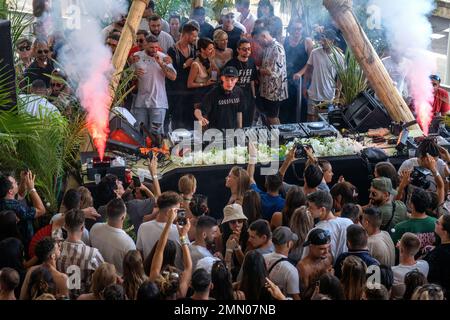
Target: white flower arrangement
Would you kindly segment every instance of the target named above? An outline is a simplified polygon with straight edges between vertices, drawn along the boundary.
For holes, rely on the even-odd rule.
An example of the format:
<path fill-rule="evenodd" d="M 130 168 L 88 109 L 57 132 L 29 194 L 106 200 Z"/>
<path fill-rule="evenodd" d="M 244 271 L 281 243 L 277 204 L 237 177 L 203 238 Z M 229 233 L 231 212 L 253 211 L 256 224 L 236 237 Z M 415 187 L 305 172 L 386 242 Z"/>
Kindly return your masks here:
<path fill-rule="evenodd" d="M 257 152 L 257 161 L 264 164 L 284 158 L 286 152 L 296 143 L 312 146 L 316 157 L 327 157 L 334 156 L 353 155 L 359 153 L 364 147 L 358 142 L 352 139 L 344 138 L 327 137 L 325 138 L 296 139 L 285 146 L 280 146 L 280 148 L 273 148 L 266 144 L 259 144 L 256 146 Z M 236 164 L 243 164 L 248 163 L 249 158 L 248 154 L 248 150 L 246 146 L 238 146 L 228 149 L 219 149 L 213 148 L 209 150 L 192 152 L 185 153 L 182 157 L 178 156 L 172 156 L 172 161 L 176 164 L 182 166 L 209 165 Z"/>

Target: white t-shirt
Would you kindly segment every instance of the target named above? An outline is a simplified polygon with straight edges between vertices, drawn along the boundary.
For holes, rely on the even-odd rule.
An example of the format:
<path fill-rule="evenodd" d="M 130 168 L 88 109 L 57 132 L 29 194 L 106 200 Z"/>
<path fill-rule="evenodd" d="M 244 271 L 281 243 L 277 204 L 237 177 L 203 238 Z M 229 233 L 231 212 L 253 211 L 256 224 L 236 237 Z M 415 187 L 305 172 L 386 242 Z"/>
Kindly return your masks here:
<path fill-rule="evenodd" d="M 25 112 L 35 117 L 39 118 L 47 116 L 53 113 L 60 115 L 59 109 L 43 97 L 33 94 L 26 95 L 22 94 L 18 97 L 25 105 Z"/>
<path fill-rule="evenodd" d="M 149 23 L 150 22 L 146 19 L 148 18 L 143 18 L 140 23 L 138 31 L 139 30 L 145 30 L 149 32 L 150 32 Z M 170 27 L 167 21 L 161 18 L 161 23 L 162 31 L 164 31 L 168 33 L 170 32 Z"/>
<path fill-rule="evenodd" d="M 307 64 L 313 66 L 313 70 L 310 88 L 308 90 L 309 98 L 316 101 L 330 101 L 334 99 L 335 95 L 337 71 L 332 59 L 334 59 L 332 53 L 329 55 L 324 51 L 322 47 L 318 47 L 312 51 Z M 345 63 L 342 54 L 339 54 L 338 60 L 342 65 Z"/>
<path fill-rule="evenodd" d="M 91 245 L 99 250 L 105 261 L 115 265 L 118 275 L 123 275 L 123 259 L 127 252 L 131 250 L 137 250 L 134 242 L 130 236 L 126 234 L 124 230 L 112 227 L 106 223 L 96 223 L 91 227 L 90 233 Z"/>
<path fill-rule="evenodd" d="M 331 240 L 330 247 L 330 252 L 332 255 L 334 261 L 341 254 L 348 251 L 346 243 L 346 238 L 347 228 L 354 223 L 350 219 L 346 218 L 337 217 L 337 218 L 330 220 L 325 221 L 321 221 L 317 223 L 314 229 L 320 228 L 321 229 L 330 231 Z M 306 257 L 309 253 L 309 247 L 307 246 L 303 251 L 302 258 Z"/>
<path fill-rule="evenodd" d="M 169 49 L 169 48 L 173 47 L 175 43 L 172 36 L 168 33 L 164 31 L 161 31 L 159 35 L 157 37 L 159 45 L 165 54 Z"/>
<path fill-rule="evenodd" d="M 193 270 L 195 270 L 197 265 L 197 262 L 203 258 L 208 257 L 213 257 L 213 256 L 210 251 L 206 248 L 202 246 L 195 245 L 195 243 L 194 243 L 189 247 L 192 261 Z"/>
<path fill-rule="evenodd" d="M 288 261 L 281 261 L 275 265 L 268 276 L 270 280 L 274 282 L 280 289 L 285 295 L 300 294 L 299 283 L 299 276 L 297 268 L 292 264 Z M 278 253 L 274 252 L 273 253 L 265 254 L 264 257 L 266 265 L 268 271 L 274 265 L 276 261 L 282 258 L 288 258 Z"/>
<path fill-rule="evenodd" d="M 429 270 L 429 266 L 427 261 L 422 260 L 418 260 L 415 265 L 408 266 L 400 264 L 396 266 L 392 267 L 393 274 L 394 278 L 394 282 L 393 284 L 391 297 L 394 299 L 400 299 L 403 297 L 405 290 L 404 278 L 407 273 L 416 269 L 420 272 L 426 277 L 427 277 Z"/>
<path fill-rule="evenodd" d="M 386 231 L 382 231 L 379 233 L 368 237 L 368 249 L 371 256 L 380 262 L 380 264 L 392 267 L 395 263 L 395 247 L 391 237 Z"/>
<path fill-rule="evenodd" d="M 168 109 L 168 100 L 166 90 L 164 73 L 160 66 L 155 62 L 153 58 L 146 54 L 145 51 L 140 51 L 135 54 L 135 56 L 139 57 L 139 61 L 132 65 L 136 68 L 140 68 L 144 70 L 145 74 L 138 79 L 138 92 L 134 107 L 137 108 L 159 108 Z M 161 59 L 162 59 L 168 55 L 158 52 Z M 175 69 L 173 67 L 171 63 L 167 66 L 172 69 L 176 73 Z"/>
<path fill-rule="evenodd" d="M 141 224 L 141 225 L 138 231 L 136 245 L 137 249 L 143 252 L 145 259 L 149 254 L 158 240 L 159 240 L 163 230 L 166 223 L 161 223 L 154 220 Z M 169 233 L 168 239 L 174 241 L 177 246 L 177 254 L 178 264 L 181 259 L 181 246 L 179 240 L 179 236 L 178 231 L 176 225 L 172 224 Z M 179 265 L 175 266 L 179 267 Z"/>

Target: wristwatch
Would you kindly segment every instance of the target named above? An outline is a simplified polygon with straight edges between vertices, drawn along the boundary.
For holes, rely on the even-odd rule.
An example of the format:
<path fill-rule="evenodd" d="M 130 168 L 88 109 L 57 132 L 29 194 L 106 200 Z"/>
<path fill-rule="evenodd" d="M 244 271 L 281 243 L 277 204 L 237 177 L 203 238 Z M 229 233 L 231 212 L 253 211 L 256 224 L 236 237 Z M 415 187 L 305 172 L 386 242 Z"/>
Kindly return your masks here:
<path fill-rule="evenodd" d="M 29 190 L 29 193 L 36 192 L 38 191 L 34 188 L 33 188 Z"/>

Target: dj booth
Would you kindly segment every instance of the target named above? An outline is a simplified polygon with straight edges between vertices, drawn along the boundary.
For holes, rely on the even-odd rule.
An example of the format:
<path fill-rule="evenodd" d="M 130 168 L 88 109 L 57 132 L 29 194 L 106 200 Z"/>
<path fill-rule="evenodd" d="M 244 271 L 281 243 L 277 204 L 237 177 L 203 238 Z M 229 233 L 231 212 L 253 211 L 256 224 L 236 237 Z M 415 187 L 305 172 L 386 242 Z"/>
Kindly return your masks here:
<path fill-rule="evenodd" d="M 243 129 L 246 142 L 252 139 L 252 134 L 256 138 L 260 138 L 262 134 L 269 132 L 276 132 L 280 145 L 297 138 L 305 138 L 340 137 L 341 124 L 346 124 L 351 131 L 358 133 L 364 132 L 372 128 L 389 127 L 391 121 L 384 109 L 369 94 L 363 94 L 343 112 L 330 112 L 318 122 L 285 124 L 269 127 L 257 126 Z M 159 180 L 162 191 L 170 190 L 177 191 L 179 178 L 186 174 L 193 174 L 197 180 L 197 193 L 208 195 L 208 203 L 212 217 L 222 217 L 222 211 L 230 196 L 230 192 L 225 186 L 225 179 L 234 164 L 206 165 L 195 165 L 185 166 L 177 165 L 169 160 L 166 165 L 161 165 L 159 169 Z M 96 186 L 92 182 L 96 173 L 102 176 L 107 173 L 114 173 L 122 179 L 125 177 L 125 168 L 129 168 L 136 176 L 145 171 L 147 178 L 150 178 L 147 168 L 148 159 L 141 157 L 143 143 L 144 139 L 141 132 L 127 119 L 118 116 L 110 121 L 111 134 L 107 144 L 107 151 L 115 153 L 119 152 L 124 155 L 128 154 L 135 159 L 113 168 L 93 166 L 92 161 L 85 166 L 85 182 L 91 188 Z M 333 168 L 334 176 L 330 187 L 337 182 L 340 175 L 357 187 L 361 204 L 367 204 L 371 178 L 373 170 L 359 154 L 342 156 L 322 157 L 321 159 L 329 161 Z M 303 175 L 306 159 L 297 159 L 286 172 L 285 181 L 290 184 L 303 185 Z M 167 138 L 173 148 L 181 141 L 196 144 L 196 132 L 186 130 L 182 132 L 171 132 Z M 386 154 L 397 169 L 408 156 L 394 156 L 395 145 L 390 145 L 386 142 L 381 144 L 364 143 L 364 147 L 376 146 L 391 151 Z M 260 174 L 261 164 L 256 164 L 255 180 L 260 188 L 264 189 L 264 176 Z M 390 137 L 395 139 L 398 134 L 394 134 Z M 86 159 L 82 159 L 82 164 L 86 163 Z M 247 164 L 240 164 L 244 169 Z"/>

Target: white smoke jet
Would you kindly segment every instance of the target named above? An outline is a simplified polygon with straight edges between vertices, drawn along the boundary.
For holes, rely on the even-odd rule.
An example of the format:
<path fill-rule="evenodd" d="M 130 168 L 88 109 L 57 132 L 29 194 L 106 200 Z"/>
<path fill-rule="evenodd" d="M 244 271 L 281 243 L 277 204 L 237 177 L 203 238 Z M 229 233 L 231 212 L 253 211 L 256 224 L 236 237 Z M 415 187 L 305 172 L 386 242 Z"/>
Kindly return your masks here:
<path fill-rule="evenodd" d="M 105 45 L 105 40 L 102 32 L 104 19 L 108 17 L 118 19 L 122 15 L 126 15 L 129 3 L 125 0 L 79 0 L 73 2 L 78 8 L 74 11 L 81 15 L 73 18 L 78 19 L 79 23 L 68 28 L 67 24 L 62 24 L 65 37 L 64 44 L 58 54 L 58 60 L 73 86 L 82 106 L 87 111 L 87 122 L 89 131 L 93 139 L 100 157 L 103 157 L 106 142 L 109 132 L 109 108 L 111 104 L 111 97 L 109 86 L 114 69 L 111 62 L 112 56 L 110 48 Z M 53 5 L 51 14 L 54 19 L 61 15 L 61 8 L 67 7 L 64 0 L 53 0 L 53 2 L 61 2 L 57 5 Z"/>
<path fill-rule="evenodd" d="M 432 28 L 430 23 L 428 17 L 434 8 L 434 0 L 373 0 L 372 4 L 380 7 L 381 21 L 386 33 L 390 48 L 402 57 L 408 59 L 411 67 L 406 76 L 409 86 L 410 94 L 413 98 L 418 121 L 422 128 L 425 134 L 427 134 L 432 115 L 433 89 L 429 77 L 436 69 L 436 61 L 428 52 L 431 42 Z"/>

